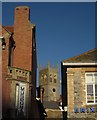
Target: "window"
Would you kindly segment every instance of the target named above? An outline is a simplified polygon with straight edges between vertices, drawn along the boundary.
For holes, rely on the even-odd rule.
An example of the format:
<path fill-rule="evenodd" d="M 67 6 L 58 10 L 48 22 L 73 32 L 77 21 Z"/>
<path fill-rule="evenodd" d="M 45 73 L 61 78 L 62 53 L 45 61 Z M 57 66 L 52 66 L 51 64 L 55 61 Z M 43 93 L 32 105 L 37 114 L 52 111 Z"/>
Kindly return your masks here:
<path fill-rule="evenodd" d="M 89 104 L 93 104 L 97 103 L 97 72 L 87 72 L 85 76 L 86 76 L 86 103 Z"/>
<path fill-rule="evenodd" d="M 52 74 L 50 74 L 50 82 L 52 82 Z"/>
<path fill-rule="evenodd" d="M 55 90 L 57 89 L 53 88 L 53 92 L 57 91 Z"/>
<path fill-rule="evenodd" d="M 54 75 L 54 83 L 56 83 L 56 79 L 57 79 L 56 75 Z"/>

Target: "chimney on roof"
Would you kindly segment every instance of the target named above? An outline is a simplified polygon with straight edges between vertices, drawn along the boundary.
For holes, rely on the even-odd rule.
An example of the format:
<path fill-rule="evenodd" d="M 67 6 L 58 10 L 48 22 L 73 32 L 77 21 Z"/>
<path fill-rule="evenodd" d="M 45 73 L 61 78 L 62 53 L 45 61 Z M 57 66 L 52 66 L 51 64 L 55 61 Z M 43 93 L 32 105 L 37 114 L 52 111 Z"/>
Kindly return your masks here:
<path fill-rule="evenodd" d="M 25 24 L 29 23 L 29 18 L 30 20 L 29 16 L 30 18 L 30 10 L 28 6 L 18 6 L 20 7 L 16 7 L 15 10 L 15 15 L 14 24 L 18 26 L 21 24 L 21 25 L 25 25 Z"/>
<path fill-rule="evenodd" d="M 32 68 L 31 69 L 32 65 L 31 67 L 32 61 L 32 34 L 33 36 L 32 32 L 32 28 L 30 24 L 29 15 L 30 15 L 29 10 L 30 10 L 29 7 L 25 6 L 18 6 L 20 7 L 16 7 L 15 10 L 14 28 L 14 37 L 13 35 L 16 45 L 16 49 L 14 51 L 14 59 L 13 64 L 15 67 L 19 67 L 24 69 L 31 70 Z"/>

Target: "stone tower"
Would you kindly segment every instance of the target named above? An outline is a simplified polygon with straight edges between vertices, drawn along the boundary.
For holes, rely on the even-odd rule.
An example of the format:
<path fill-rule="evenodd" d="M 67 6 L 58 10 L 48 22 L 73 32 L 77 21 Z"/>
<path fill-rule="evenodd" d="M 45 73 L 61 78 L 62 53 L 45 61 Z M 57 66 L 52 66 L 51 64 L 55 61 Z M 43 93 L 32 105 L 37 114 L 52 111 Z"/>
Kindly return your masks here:
<path fill-rule="evenodd" d="M 39 85 L 41 90 L 42 88 L 42 93 L 40 89 L 40 95 L 41 93 L 40 98 L 42 95 L 42 101 L 57 101 L 59 99 L 60 95 L 60 90 L 59 79 L 58 70 L 58 66 L 57 64 L 55 69 L 54 66 L 50 67 L 50 63 L 49 62 L 45 68 L 40 67 L 39 74 Z"/>

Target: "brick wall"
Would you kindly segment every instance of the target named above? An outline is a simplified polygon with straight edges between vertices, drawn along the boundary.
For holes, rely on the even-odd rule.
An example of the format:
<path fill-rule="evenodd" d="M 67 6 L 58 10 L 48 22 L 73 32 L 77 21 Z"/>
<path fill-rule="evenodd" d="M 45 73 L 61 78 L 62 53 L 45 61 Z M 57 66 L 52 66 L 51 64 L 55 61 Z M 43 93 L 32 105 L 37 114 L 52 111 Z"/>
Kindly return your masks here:
<path fill-rule="evenodd" d="M 8 61 L 8 43 L 9 45 L 8 41 L 9 43 L 9 38 L 7 38 L 6 41 L 6 49 L 4 50 L 2 50 L 2 112 L 4 113 L 7 106 L 7 104 L 10 100 L 10 95 L 9 94 L 11 93 L 7 91 L 9 89 L 10 92 L 10 90 L 9 85 L 10 83 L 7 83 L 6 78 L 7 69 Z M 2 29 L 2 34 L 5 35 L 6 34 L 6 30 L 4 29 Z M 8 84 L 8 88 L 7 86 Z"/>
<path fill-rule="evenodd" d="M 32 71 L 32 47 L 33 25 L 30 23 L 29 18 L 30 14 L 29 12 L 29 8 L 26 6 L 19 6 L 21 7 L 16 7 L 15 11 L 14 20 L 14 33 L 13 37 L 15 42 L 16 48 L 13 50 L 12 55 L 12 67 L 15 67 L 20 68 L 26 70 Z M 9 39 L 10 36 L 5 39 L 6 43 L 6 49 L 2 51 L 2 103 L 3 113 L 6 118 L 6 109 L 7 109 L 12 106 L 11 105 L 15 107 L 15 88 L 16 84 L 15 79 L 11 80 L 6 80 L 8 65 L 8 58 L 9 40 Z M 31 94 L 30 92 L 29 94 L 29 87 L 32 87 L 32 81 L 30 76 L 30 83 L 31 84 L 27 83 L 27 97 L 26 95 L 27 101 L 26 99 L 28 105 L 29 107 L 29 103 L 28 103 L 31 99 Z M 2 29 L 2 31 L 3 37 L 6 33 L 8 34 L 6 30 L 4 29 Z M 36 94 L 35 93 L 35 83 L 33 86 L 33 94 Z M 35 95 L 33 95 L 34 97 L 33 96 L 32 100 L 33 98 L 35 102 Z M 27 110 L 29 111 L 29 108 L 27 106 Z M 13 113 L 13 117 L 15 117 L 14 115 Z M 21 82 L 20 80 L 19 83 Z M 30 91 L 31 92 L 31 89 Z"/>
<path fill-rule="evenodd" d="M 14 28 L 14 39 L 16 43 L 16 49 L 14 51 L 13 61 L 13 65 L 16 67 L 19 67 L 24 69 L 31 70 L 31 66 L 32 54 L 32 30 L 29 19 L 29 8 L 25 6 L 26 7 L 16 7 L 15 12 Z"/>

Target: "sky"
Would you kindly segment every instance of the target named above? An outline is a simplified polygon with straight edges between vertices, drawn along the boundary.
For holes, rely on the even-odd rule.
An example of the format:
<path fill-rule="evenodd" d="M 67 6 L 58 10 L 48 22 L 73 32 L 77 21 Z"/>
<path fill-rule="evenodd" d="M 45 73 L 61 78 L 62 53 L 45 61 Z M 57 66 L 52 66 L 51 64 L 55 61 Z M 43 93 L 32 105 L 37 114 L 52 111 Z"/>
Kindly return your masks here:
<path fill-rule="evenodd" d="M 30 7 L 30 21 L 35 24 L 36 24 L 36 34 L 37 54 L 37 59 L 38 67 L 41 65 L 45 67 L 49 61 L 51 65 L 52 66 L 53 64 L 55 67 L 58 62 L 59 66 L 59 75 L 61 80 L 61 61 L 70 58 L 88 51 L 94 48 L 95 48 L 95 2 L 12 2 L 5 2 L 3 3 L 2 4 L 2 24 L 5 25 L 13 25 L 14 23 L 14 8 L 17 6 L 25 6 L 25 5 Z"/>

